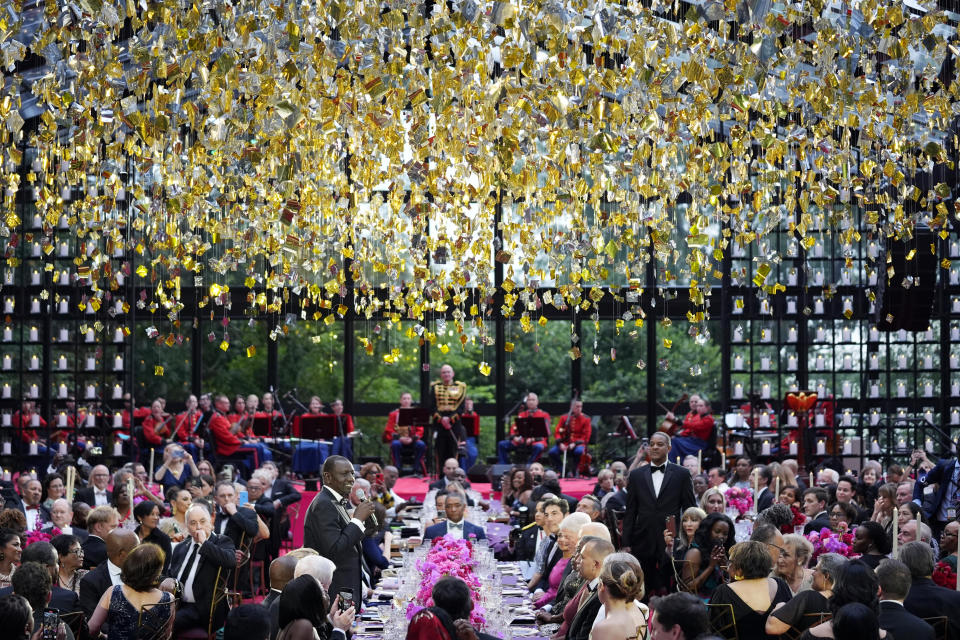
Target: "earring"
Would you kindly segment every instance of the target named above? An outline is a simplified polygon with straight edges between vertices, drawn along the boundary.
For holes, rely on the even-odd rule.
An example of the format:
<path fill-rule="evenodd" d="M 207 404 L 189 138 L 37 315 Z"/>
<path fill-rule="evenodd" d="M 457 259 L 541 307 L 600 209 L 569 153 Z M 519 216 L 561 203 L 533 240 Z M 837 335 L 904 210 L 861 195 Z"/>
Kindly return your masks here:
<path fill-rule="evenodd" d="M 5 556 L 1 551 L 0 553 L 0 561 L 3 561 L 5 557 Z"/>

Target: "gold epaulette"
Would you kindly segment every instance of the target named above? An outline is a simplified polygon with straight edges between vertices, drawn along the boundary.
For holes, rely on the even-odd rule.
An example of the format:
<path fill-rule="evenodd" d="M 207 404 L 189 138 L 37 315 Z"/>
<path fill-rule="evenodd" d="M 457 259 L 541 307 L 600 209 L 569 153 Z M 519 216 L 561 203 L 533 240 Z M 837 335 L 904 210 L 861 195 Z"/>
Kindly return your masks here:
<path fill-rule="evenodd" d="M 537 522 L 533 522 L 521 528 L 521 531 L 524 531 L 531 528 L 532 527 L 537 526 Z"/>

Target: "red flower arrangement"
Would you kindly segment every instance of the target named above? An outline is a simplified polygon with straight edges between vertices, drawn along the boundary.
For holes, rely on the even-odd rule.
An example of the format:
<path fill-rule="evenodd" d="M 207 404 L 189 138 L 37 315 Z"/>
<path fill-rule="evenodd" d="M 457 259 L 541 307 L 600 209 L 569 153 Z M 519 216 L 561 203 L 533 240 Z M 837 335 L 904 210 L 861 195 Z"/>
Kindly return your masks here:
<path fill-rule="evenodd" d="M 728 505 L 737 509 L 741 516 L 749 512 L 752 507 L 754 502 L 752 492 L 749 490 L 736 487 L 732 487 L 726 490 L 725 495 Z"/>
<path fill-rule="evenodd" d="M 478 578 L 474 575 L 472 555 L 473 547 L 471 541 L 454 539 L 446 537 L 439 537 L 432 540 L 432 547 L 423 559 L 417 562 L 417 569 L 423 574 L 420 587 L 413 601 L 408 605 L 406 613 L 408 620 L 412 619 L 421 609 L 435 605 L 432 599 L 432 589 L 439 580 L 448 575 L 460 578 L 468 585 L 475 604 L 470 616 L 470 623 L 481 629 L 486 623 L 483 609 L 478 604 L 481 584 Z"/>
<path fill-rule="evenodd" d="M 796 527 L 799 526 L 804 525 L 806 521 L 806 517 L 800 509 L 794 505 L 790 505 L 790 508 L 793 515 L 792 521 L 788 524 L 782 525 L 780 529 L 782 534 L 790 534 L 794 533 Z"/>
<path fill-rule="evenodd" d="M 62 534 L 62 530 L 56 527 L 54 527 L 49 530 L 45 531 L 38 529 L 25 532 L 24 548 L 34 543 L 43 541 L 48 542 L 57 536 Z"/>
<path fill-rule="evenodd" d="M 938 585 L 952 590 L 956 588 L 957 582 L 957 575 L 947 562 L 938 562 L 931 577 L 934 583 Z"/>

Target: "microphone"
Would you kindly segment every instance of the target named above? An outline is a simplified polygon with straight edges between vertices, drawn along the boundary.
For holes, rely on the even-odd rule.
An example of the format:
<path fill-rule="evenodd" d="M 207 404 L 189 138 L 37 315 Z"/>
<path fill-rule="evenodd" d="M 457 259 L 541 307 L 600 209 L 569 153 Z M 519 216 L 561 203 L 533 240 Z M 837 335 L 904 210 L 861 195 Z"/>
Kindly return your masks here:
<path fill-rule="evenodd" d="M 356 494 L 359 500 L 364 503 L 367 499 L 364 489 L 358 489 Z M 378 527 L 379 525 L 375 515 L 373 513 L 369 516 L 374 526 Z"/>

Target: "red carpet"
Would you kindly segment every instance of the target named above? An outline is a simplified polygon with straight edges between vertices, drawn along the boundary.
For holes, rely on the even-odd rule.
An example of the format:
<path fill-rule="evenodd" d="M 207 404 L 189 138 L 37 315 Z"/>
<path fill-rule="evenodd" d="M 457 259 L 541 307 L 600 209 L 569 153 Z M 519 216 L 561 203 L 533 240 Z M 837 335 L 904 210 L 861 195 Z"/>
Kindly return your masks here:
<path fill-rule="evenodd" d="M 414 497 L 421 502 L 428 491 L 430 480 L 411 477 L 402 477 L 398 481 L 394 489 L 402 498 L 409 499 Z M 298 514 L 291 526 L 293 535 L 294 549 L 303 545 L 303 523 L 306 512 L 316 493 L 304 491 L 300 483 L 295 483 L 303 496 L 299 506 Z M 592 491 L 596 483 L 596 478 L 561 480 L 560 484 L 564 493 L 577 499 Z M 485 498 L 491 497 L 491 485 L 487 483 L 473 483 L 471 489 L 477 491 Z M 499 493 L 494 493 L 492 498 L 499 498 Z"/>

